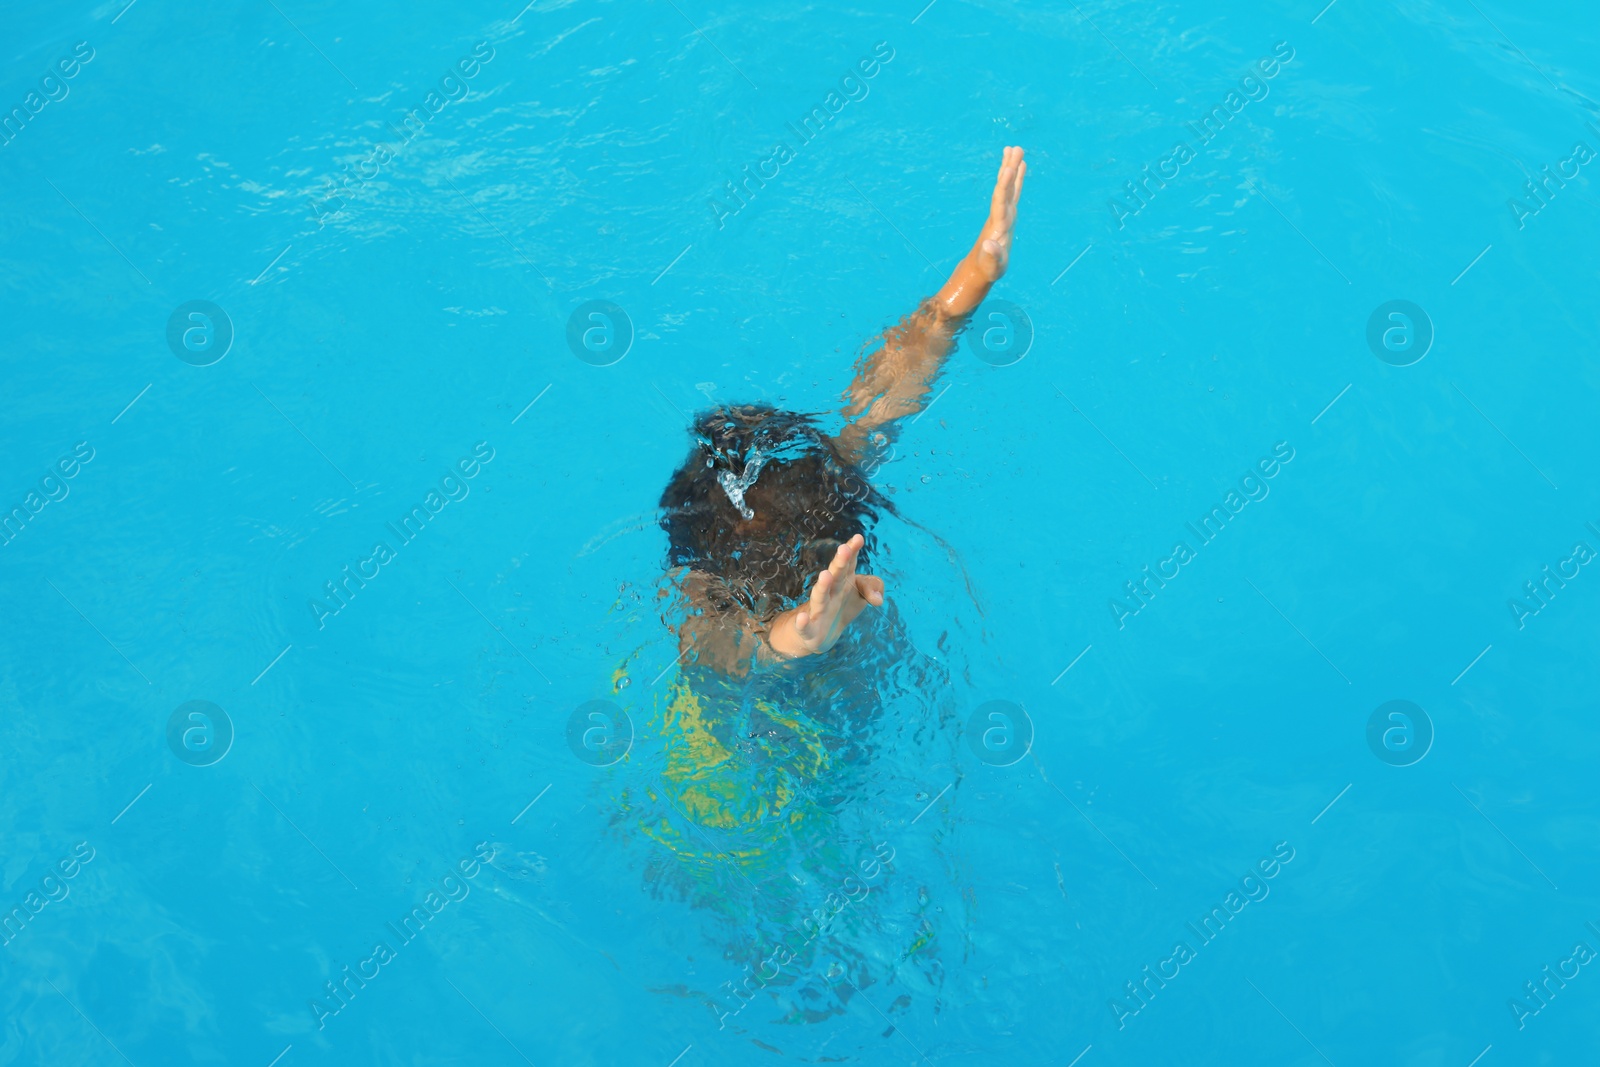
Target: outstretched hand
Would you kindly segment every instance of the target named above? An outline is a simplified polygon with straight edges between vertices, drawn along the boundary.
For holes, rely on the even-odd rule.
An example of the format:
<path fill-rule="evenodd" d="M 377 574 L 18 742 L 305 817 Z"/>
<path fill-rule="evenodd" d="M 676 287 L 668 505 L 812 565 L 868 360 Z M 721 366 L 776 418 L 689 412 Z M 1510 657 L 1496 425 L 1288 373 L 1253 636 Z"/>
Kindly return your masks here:
<path fill-rule="evenodd" d="M 992 287 L 1007 271 L 1019 201 L 1028 169 L 1021 146 L 1006 146 L 991 198 L 989 214 L 973 246 L 934 298 L 934 305 L 943 320 L 956 320 L 972 314 L 983 301 Z M 919 377 L 919 382 L 931 380 L 932 374 Z"/>
<path fill-rule="evenodd" d="M 1017 206 L 1022 190 L 1027 168 L 1023 149 L 1018 146 L 1009 146 L 1004 149 L 1002 162 L 992 196 L 989 217 L 980 235 L 975 251 L 978 268 L 984 277 L 991 283 L 999 280 L 1007 269 Z"/>
<path fill-rule="evenodd" d="M 819 654 L 828 651 L 837 641 L 845 629 L 868 605 L 883 606 L 885 584 L 880 577 L 856 574 L 857 559 L 864 544 L 863 535 L 857 534 L 838 548 L 829 567 L 816 576 L 808 602 L 779 616 L 769 629 L 768 642 L 773 650 L 785 656 L 794 657 Z"/>

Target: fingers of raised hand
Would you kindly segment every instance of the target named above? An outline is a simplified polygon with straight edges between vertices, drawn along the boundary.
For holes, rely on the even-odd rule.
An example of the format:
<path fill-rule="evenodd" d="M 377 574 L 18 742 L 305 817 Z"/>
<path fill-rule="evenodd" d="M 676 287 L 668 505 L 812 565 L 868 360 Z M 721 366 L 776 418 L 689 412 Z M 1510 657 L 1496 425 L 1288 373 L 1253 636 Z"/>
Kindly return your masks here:
<path fill-rule="evenodd" d="M 834 576 L 831 571 L 825 570 L 819 573 L 814 583 L 809 601 L 810 612 L 814 616 L 823 611 L 829 599 L 834 583 Z"/>
<path fill-rule="evenodd" d="M 864 542 L 858 533 L 839 546 L 829 567 L 829 571 L 836 577 L 841 579 L 846 578 L 854 573 L 859 552 Z"/>
<path fill-rule="evenodd" d="M 1003 212 L 1010 200 L 1010 191 L 1013 183 L 1012 176 L 1012 150 L 1007 148 L 998 174 L 991 201 L 991 214 L 997 214 Z"/>
<path fill-rule="evenodd" d="M 991 201 L 990 223 L 994 233 L 1009 232 L 1015 218 L 1017 201 L 1021 190 L 1021 178 L 1027 166 L 1018 158 L 1018 162 L 1009 162 L 1001 169 Z"/>

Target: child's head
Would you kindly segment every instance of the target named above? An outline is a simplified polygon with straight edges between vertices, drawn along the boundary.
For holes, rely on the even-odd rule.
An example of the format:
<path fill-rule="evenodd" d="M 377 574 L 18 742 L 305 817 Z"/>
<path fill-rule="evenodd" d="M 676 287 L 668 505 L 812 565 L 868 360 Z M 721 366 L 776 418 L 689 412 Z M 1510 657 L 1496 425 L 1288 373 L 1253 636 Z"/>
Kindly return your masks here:
<path fill-rule="evenodd" d="M 837 546 L 858 532 L 866 535 L 883 502 L 854 467 L 842 459 L 811 416 L 780 411 L 764 404 L 717 408 L 697 417 L 693 431 L 694 447 L 661 496 L 662 524 L 669 536 L 669 566 L 693 568 L 722 578 L 749 608 L 762 596 L 796 600 L 807 594 L 812 576 L 828 565 Z"/>

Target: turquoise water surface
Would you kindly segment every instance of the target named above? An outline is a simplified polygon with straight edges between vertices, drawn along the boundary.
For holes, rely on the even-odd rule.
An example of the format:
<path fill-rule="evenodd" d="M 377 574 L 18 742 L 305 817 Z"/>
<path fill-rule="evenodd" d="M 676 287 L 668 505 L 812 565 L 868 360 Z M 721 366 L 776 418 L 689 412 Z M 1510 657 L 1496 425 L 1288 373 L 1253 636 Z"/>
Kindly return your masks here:
<path fill-rule="evenodd" d="M 1591 4 L 1458 0 L 783 6 L 699 1 L 111 3 L 7 6 L 1 106 L 5 351 L 0 772 L 0 1064 L 600 1064 L 1499 1065 L 1600 1063 L 1600 703 L 1600 475 L 1597 471 L 1600 22 Z M 861 346 L 936 289 L 976 236 L 1003 145 L 1030 162 L 1010 270 L 947 365 L 930 408 L 877 450 L 865 474 L 894 507 L 873 532 L 890 603 L 818 662 L 733 685 L 679 652 L 657 503 L 698 411 L 744 401 L 832 416 Z"/>

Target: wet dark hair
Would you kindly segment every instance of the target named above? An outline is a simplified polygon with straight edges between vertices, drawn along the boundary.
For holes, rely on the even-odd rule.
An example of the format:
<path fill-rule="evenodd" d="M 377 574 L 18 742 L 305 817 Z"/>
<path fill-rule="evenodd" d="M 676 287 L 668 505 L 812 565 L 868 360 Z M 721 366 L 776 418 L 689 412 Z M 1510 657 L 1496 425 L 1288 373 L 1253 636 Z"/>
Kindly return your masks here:
<path fill-rule="evenodd" d="M 872 525 L 882 510 L 893 510 L 857 467 L 841 455 L 814 416 L 779 410 L 765 404 L 721 407 L 697 415 L 692 431 L 695 442 L 685 463 L 674 473 L 660 500 L 662 526 L 669 538 L 668 567 L 686 567 L 718 577 L 729 595 L 745 609 L 757 613 L 781 608 L 777 601 L 795 602 L 807 594 L 813 576 L 828 565 L 838 545 L 858 533 L 868 538 L 857 565 L 864 573 L 869 569 Z M 742 487 L 743 510 L 734 502 Z M 754 481 L 742 486 L 754 470 Z"/>

